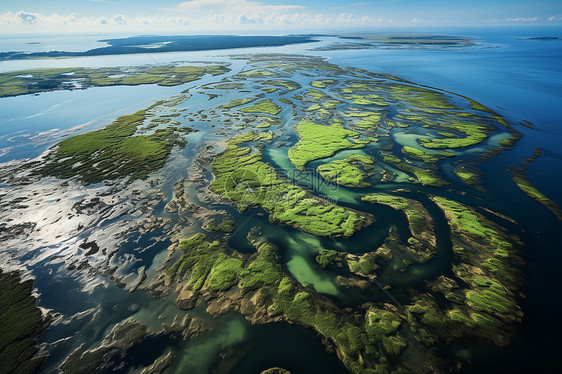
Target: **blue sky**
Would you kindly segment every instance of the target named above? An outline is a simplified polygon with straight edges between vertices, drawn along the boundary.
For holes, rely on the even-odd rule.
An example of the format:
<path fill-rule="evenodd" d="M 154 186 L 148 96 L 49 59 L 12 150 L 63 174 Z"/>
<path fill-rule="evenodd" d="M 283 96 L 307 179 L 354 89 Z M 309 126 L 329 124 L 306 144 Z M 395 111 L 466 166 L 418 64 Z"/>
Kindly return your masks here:
<path fill-rule="evenodd" d="M 0 0 L 0 33 L 101 32 L 162 32 L 207 33 L 236 32 L 245 33 L 266 32 L 287 33 L 341 29 L 431 28 L 454 26 L 534 25 L 562 25 L 562 0 L 474 0 L 470 1 L 452 0 L 308 0 L 190 0 L 186 1 L 170 0 L 52 0 L 48 1 L 28 0 Z"/>

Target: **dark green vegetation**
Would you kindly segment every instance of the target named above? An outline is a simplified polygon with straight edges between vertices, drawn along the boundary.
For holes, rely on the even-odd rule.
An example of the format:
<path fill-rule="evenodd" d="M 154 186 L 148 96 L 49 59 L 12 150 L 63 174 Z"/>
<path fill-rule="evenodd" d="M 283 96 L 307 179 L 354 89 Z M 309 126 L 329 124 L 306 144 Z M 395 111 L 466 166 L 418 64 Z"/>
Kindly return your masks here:
<path fill-rule="evenodd" d="M 476 42 L 470 38 L 458 36 L 423 34 L 414 33 L 416 34 L 398 33 L 384 34 L 376 33 L 378 34 L 351 35 L 353 36 L 341 35 L 342 39 L 353 39 L 354 43 L 348 40 L 344 43 L 336 43 L 321 47 L 314 48 L 315 51 L 329 51 L 342 50 L 365 49 L 386 47 L 391 48 L 426 49 L 459 48 L 475 46 Z"/>
<path fill-rule="evenodd" d="M 116 39 L 99 40 L 111 45 L 81 52 L 59 51 L 25 53 L 16 51 L 0 53 L 0 59 L 6 60 L 44 58 L 54 58 L 84 56 L 94 56 L 113 55 L 164 52 L 194 51 L 220 49 L 244 48 L 288 45 L 298 43 L 310 43 L 316 41 L 309 36 L 251 36 L 219 35 L 189 36 L 184 35 L 180 36 L 138 36 Z"/>
<path fill-rule="evenodd" d="M 215 178 L 211 184 L 211 189 L 226 199 L 234 201 L 241 212 L 252 206 L 260 206 L 270 213 L 270 221 L 287 224 L 306 232 L 321 236 L 350 236 L 361 227 L 370 223 L 372 219 L 369 215 L 361 214 L 351 210 L 343 208 L 313 196 L 302 189 L 290 183 L 287 179 L 281 178 L 271 166 L 263 161 L 261 152 L 248 147 L 242 147 L 238 145 L 250 141 L 272 140 L 271 133 L 263 133 L 259 134 L 250 132 L 231 139 L 226 150 L 217 157 L 212 164 L 213 172 Z"/>
<path fill-rule="evenodd" d="M 168 66 L 146 67 L 132 69 L 123 67 L 94 69 L 84 68 L 57 68 L 28 70 L 0 73 L 0 97 L 12 96 L 50 91 L 101 86 L 156 84 L 163 86 L 176 86 L 196 80 L 207 74 L 220 75 L 230 71 L 226 66 L 214 65 L 216 66 Z"/>
<path fill-rule="evenodd" d="M 37 339 L 44 329 L 45 325 L 41 311 L 36 305 L 36 300 L 31 294 L 33 290 L 33 280 L 28 280 L 22 283 L 19 275 L 15 272 L 4 272 L 0 269 L 0 364 L 2 373 L 32 373 L 37 372 L 46 357 L 37 357 L 38 350 Z"/>
<path fill-rule="evenodd" d="M 319 166 L 317 169 L 320 175 L 327 181 L 350 187 L 367 187 L 371 185 L 364 180 L 369 176 L 367 170 L 372 169 L 375 160 L 374 157 L 358 154 L 347 155 L 344 160 L 336 160 Z"/>
<path fill-rule="evenodd" d="M 146 118 L 148 112 L 152 107 L 132 114 L 120 117 L 103 129 L 71 137 L 58 143 L 56 150 L 47 156 L 39 171 L 42 175 L 48 175 L 64 178 L 78 177 L 88 184 L 125 177 L 129 177 L 131 181 L 135 179 L 146 179 L 151 171 L 155 171 L 163 166 L 174 145 L 184 145 L 185 141 L 181 135 L 194 130 L 184 127 L 171 127 L 164 129 L 158 129 L 152 134 L 135 136 L 136 131 Z"/>

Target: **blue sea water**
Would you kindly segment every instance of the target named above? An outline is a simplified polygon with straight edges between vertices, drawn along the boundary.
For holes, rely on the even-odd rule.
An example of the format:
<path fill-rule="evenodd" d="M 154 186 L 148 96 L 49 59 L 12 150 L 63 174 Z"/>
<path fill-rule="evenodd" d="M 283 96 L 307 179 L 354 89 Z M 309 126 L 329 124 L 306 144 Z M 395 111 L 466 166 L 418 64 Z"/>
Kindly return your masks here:
<path fill-rule="evenodd" d="M 50 60 L 0 61 L 0 72 L 42 67 L 88 66 L 93 67 L 159 64 L 181 61 L 229 61 L 230 54 L 272 52 L 316 55 L 326 57 L 335 64 L 360 68 L 379 73 L 388 73 L 411 81 L 464 95 L 498 111 L 524 135 L 522 139 L 513 150 L 505 152 L 483 165 L 483 178 L 485 186 L 512 215 L 528 233 L 529 251 L 525 254 L 527 283 L 524 309 L 526 316 L 517 339 L 509 349 L 474 349 L 477 354 L 473 357 L 474 369 L 494 367 L 497 372 L 503 372 L 547 368 L 557 353 L 562 325 L 557 318 L 562 312 L 562 304 L 557 297 L 562 281 L 558 275 L 562 256 L 560 249 L 560 223 L 542 206 L 527 197 L 516 188 L 503 189 L 510 183 L 506 168 L 517 165 L 524 159 L 532 155 L 535 147 L 543 148 L 543 155 L 529 167 L 528 177 L 538 188 L 562 207 L 562 147 L 562 123 L 560 112 L 562 105 L 562 40 L 530 40 L 529 37 L 562 36 L 562 28 L 507 28 L 430 30 L 434 33 L 475 37 L 478 43 L 475 47 L 422 49 L 403 48 L 397 49 L 380 48 L 338 51 L 312 51 L 314 44 L 240 50 L 189 52 L 140 55 L 104 56 Z M 62 91 L 42 93 L 37 96 L 24 96 L 0 99 L 0 162 L 37 156 L 64 137 L 101 127 L 120 115 L 130 113 L 182 90 L 148 85 L 132 87 L 106 87 L 75 91 Z M 48 45 L 48 38 L 9 40 L 10 50 L 39 50 L 41 45 Z M 87 37 L 82 45 L 76 39 L 60 41 L 60 45 L 70 46 L 76 50 L 93 48 L 95 38 Z M 517 124 L 522 120 L 532 122 L 533 130 Z M 111 298 L 121 297 L 120 290 L 114 290 Z M 143 295 L 141 305 L 151 302 Z M 329 37 L 320 43 L 330 44 Z M 43 44 L 24 44 L 37 41 Z"/>

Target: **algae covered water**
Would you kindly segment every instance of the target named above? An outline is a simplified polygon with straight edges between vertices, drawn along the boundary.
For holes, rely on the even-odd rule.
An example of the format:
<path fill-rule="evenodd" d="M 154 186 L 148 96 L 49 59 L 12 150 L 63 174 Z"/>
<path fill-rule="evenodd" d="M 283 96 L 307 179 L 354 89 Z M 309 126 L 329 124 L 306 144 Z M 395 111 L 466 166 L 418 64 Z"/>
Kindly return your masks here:
<path fill-rule="evenodd" d="M 555 269 L 562 257 L 558 250 L 560 220 L 547 208 L 518 189 L 508 169 L 521 173 L 554 204 L 562 205 L 560 152 L 558 146 L 562 138 L 556 109 L 562 104 L 562 42 L 527 39 L 547 32 L 543 29 L 531 30 L 496 29 L 487 31 L 447 30 L 448 34 L 475 37 L 482 45 L 466 48 L 400 49 L 317 50 L 334 42 L 329 36 L 317 43 L 237 51 L 247 54 L 242 59 L 224 51 L 182 52 L 154 56 L 152 63 L 144 56 L 109 56 L 56 60 L 25 60 L 19 68 L 16 61 L 2 62 L 3 72 L 35 68 L 142 66 L 175 63 L 228 64 L 229 72 L 218 77 L 208 76 L 171 88 L 154 85 L 93 87 L 86 90 L 44 92 L 0 99 L 0 159 L 7 177 L 19 160 L 36 157 L 67 137 L 101 128 L 119 116 L 134 113 L 160 100 L 165 103 L 149 110 L 139 136 L 150 136 L 174 121 L 200 131 L 185 135 L 186 146 L 171 149 L 165 163 L 151 176 L 148 188 L 137 181 L 121 190 L 118 183 L 58 188 L 56 175 L 36 184 L 10 186 L 14 179 L 2 179 L 5 218 L 27 222 L 11 193 L 36 196 L 36 214 L 48 216 L 50 201 L 60 210 L 58 222 L 68 219 L 68 231 L 53 232 L 41 224 L 42 234 L 21 241 L 27 253 L 17 252 L 15 230 L 5 236 L 11 242 L 0 258 L 2 269 L 24 268 L 34 280 L 40 307 L 51 311 L 54 323 L 39 337 L 40 352 L 48 355 L 41 372 L 54 372 L 75 350 L 108 347 L 107 364 L 119 372 L 136 372 L 170 353 L 175 357 L 164 372 L 256 373 L 278 366 L 295 373 L 311 372 L 341 373 L 356 369 L 353 354 L 369 356 L 374 349 L 382 351 L 385 365 L 428 365 L 421 333 L 411 327 L 411 318 L 429 305 L 446 309 L 453 320 L 481 333 L 457 328 L 462 339 L 433 335 L 440 355 L 430 364 L 461 362 L 463 372 L 545 370 L 556 367 L 553 359 L 562 325 L 552 318 L 562 312 L 562 303 L 551 295 L 562 285 Z M 208 229 L 210 220 L 232 219 L 235 228 L 223 243 L 242 255 L 228 259 L 233 264 L 240 260 L 245 270 L 262 242 L 276 247 L 280 274 L 294 280 L 292 305 L 276 295 L 274 303 L 292 322 L 259 315 L 244 298 L 217 291 L 199 297 L 194 308 L 178 308 L 186 289 L 180 287 L 164 290 L 154 282 L 166 268 L 181 260 L 182 252 L 167 252 L 171 245 L 202 231 L 210 240 L 223 240 L 223 232 Z M 253 131 L 275 133 L 272 141 L 256 138 L 234 147 L 248 147 L 280 176 L 311 196 L 333 202 L 348 212 L 359 211 L 377 218 L 373 223 L 344 237 L 318 235 L 288 219 L 271 219 L 275 212 L 266 202 L 240 209 L 245 197 L 232 196 L 224 200 L 209 198 L 208 183 L 221 178 L 213 161 L 228 147 L 224 140 L 234 138 L 258 123 Z M 413 175 L 421 182 L 427 175 L 393 159 L 406 147 L 416 148 L 433 129 L 412 130 L 420 108 L 413 98 L 397 99 L 403 82 L 382 74 L 463 96 L 449 99 L 466 113 L 481 113 L 462 98 L 468 97 L 490 110 L 481 115 L 490 123 L 501 115 L 522 137 L 515 145 L 480 159 L 481 155 L 511 136 L 509 131 L 492 135 L 473 147 L 448 149 L 449 155 L 434 166 L 423 164 L 449 184 L 412 183 Z M 330 104 L 320 95 L 301 107 L 283 102 L 275 95 L 296 103 L 314 89 L 332 95 L 342 113 L 358 112 L 361 105 L 376 105 L 385 95 L 371 90 L 373 104 L 362 104 L 354 94 L 367 79 L 389 86 L 395 96 L 384 97 L 398 109 L 379 109 L 385 119 L 404 126 L 351 122 L 359 140 L 375 136 L 379 139 L 358 149 L 344 148 L 308 162 L 306 172 L 299 170 L 290 150 L 305 137 L 305 130 L 293 131 L 303 119 L 331 122 Z M 476 209 L 486 229 L 500 225 L 498 241 L 509 241 L 517 234 L 522 282 L 515 288 L 510 277 L 465 276 L 459 267 L 449 266 L 459 255 L 459 242 L 449 235 L 455 224 L 450 215 L 455 211 L 447 200 Z M 331 335 L 331 326 L 303 316 L 291 308 L 300 301 L 307 296 L 349 324 L 358 323 L 356 314 L 402 327 L 371 333 L 379 346 L 364 348 L 352 339 Z M 416 231 L 405 208 L 365 202 L 362 197 L 383 193 L 418 202 L 434 222 L 435 252 L 429 261 L 419 261 L 418 253 L 405 250 Z M 356 188 L 332 183 L 317 172 L 318 168 L 356 154 L 376 157 L 373 170 L 366 168 L 368 187 Z M 519 300 L 517 315 L 510 320 L 502 305 L 480 303 L 470 296 L 484 284 L 491 289 L 500 281 L 510 297 Z M 248 117 L 223 109 L 237 99 L 269 100 L 282 110 L 266 120 L 249 110 Z M 129 317 L 152 330 L 135 342 L 110 344 L 110 331 Z M 302 87 L 289 94 L 264 81 L 289 77 L 272 75 L 295 60 L 304 74 L 293 73 L 291 81 Z M 348 271 L 380 247 L 394 254 L 385 262 L 376 262 L 375 269 Z M 340 72 L 331 67 L 318 74 L 305 58 L 325 57 L 329 63 L 347 70 Z M 85 212 L 95 218 L 72 230 L 72 217 Z M 479 184 L 465 183 L 459 165 L 478 175 Z M 491 318 L 505 321 L 505 331 L 513 331 L 506 341 Z M 439 116 L 448 109 L 436 103 L 424 116 Z M 425 289 L 440 289 L 431 303 L 427 301 Z M 440 129 L 439 139 L 450 139 L 455 130 Z M 329 266 L 319 266 L 319 257 L 331 254 Z M 97 242 L 99 252 L 79 244 Z M 456 287 L 437 279 L 458 279 Z M 236 311 L 220 310 L 229 303 L 236 305 Z M 250 58 L 257 51 L 265 62 Z M 360 365 L 375 364 L 369 357 Z M 474 288 L 465 288 L 458 277 Z M 394 178 L 382 183 L 385 174 Z M 429 149 L 428 155 L 444 151 Z M 275 73 L 260 75 L 269 68 Z M 119 352 L 119 344 L 129 347 Z"/>

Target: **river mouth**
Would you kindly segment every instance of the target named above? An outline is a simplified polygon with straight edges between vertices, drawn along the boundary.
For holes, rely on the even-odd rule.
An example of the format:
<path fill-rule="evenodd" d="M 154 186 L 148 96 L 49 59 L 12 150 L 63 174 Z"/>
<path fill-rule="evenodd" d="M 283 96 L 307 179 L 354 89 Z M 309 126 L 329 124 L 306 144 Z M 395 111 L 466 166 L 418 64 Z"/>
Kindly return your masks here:
<path fill-rule="evenodd" d="M 526 198 L 507 176 L 497 174 L 528 156 L 529 147 L 536 144 L 525 142 L 478 166 L 486 193 L 465 184 L 451 172 L 457 165 L 445 159 L 438 164 L 439 172 L 449 176 L 447 187 L 422 186 L 410 183 L 408 172 L 385 165 L 397 174 L 393 182 L 384 185 L 372 177 L 372 187 L 358 189 L 326 183 L 316 171 L 317 167 L 359 152 L 344 150 L 307 164 L 311 172 L 299 173 L 287 155 L 299 138 L 292 128 L 297 122 L 289 108 L 283 108 L 281 125 L 271 125 L 284 145 L 268 144 L 261 150 L 265 162 L 273 166 L 279 174 L 317 197 L 334 201 L 340 206 L 373 214 L 377 221 L 347 238 L 317 237 L 284 224 L 270 223 L 270 212 L 254 206 L 241 213 L 228 201 L 201 201 L 213 173 L 208 163 L 201 172 L 207 180 L 204 184 L 194 183 L 189 193 L 192 201 L 208 210 L 223 211 L 235 222 L 236 230 L 226 238 L 228 245 L 238 252 L 249 255 L 257 251 L 247 237 L 253 228 L 258 228 L 263 239 L 277 247 L 282 268 L 302 286 L 325 297 L 340 308 L 358 311 L 367 302 L 408 305 L 412 289 L 423 290 L 440 275 L 455 276 L 449 265 L 454 257 L 447 216 L 428 196 L 440 195 L 475 208 L 488 219 L 505 227 L 522 238 L 526 247 L 543 248 L 547 255 L 537 257 L 524 250 L 525 272 L 540 274 L 539 286 L 532 281 L 522 291 L 530 297 L 523 303 L 526 316 L 522 325 L 524 339 L 530 339 L 532 327 L 544 325 L 535 315 L 541 308 L 537 307 L 540 297 L 550 294 L 548 284 L 556 284 L 551 275 L 545 274 L 539 269 L 551 268 L 552 246 L 560 223 L 533 200 Z M 100 343 L 114 325 L 130 316 L 159 332 L 163 322 L 171 323 L 176 316 L 190 315 L 200 317 L 215 325 L 215 330 L 185 343 L 165 336 L 146 341 L 154 346 L 155 354 L 149 354 L 150 347 L 140 345 L 131 351 L 134 356 L 146 356 L 146 360 L 132 361 L 121 372 L 143 368 L 170 349 L 176 356 L 176 364 L 167 371 L 178 372 L 188 368 L 196 372 L 218 371 L 238 373 L 263 370 L 277 366 L 296 372 L 308 372 L 315 368 L 322 368 L 322 372 L 345 372 L 335 353 L 326 353 L 319 335 L 307 329 L 283 323 L 252 327 L 237 313 L 226 314 L 216 319 L 206 315 L 203 305 L 187 312 L 177 309 L 174 296 L 154 298 L 141 288 L 132 293 L 115 286 L 127 287 L 134 282 L 141 267 L 145 267 L 150 281 L 166 263 L 167 251 L 173 240 L 164 231 L 164 226 L 152 231 L 127 231 L 106 266 L 118 269 L 109 276 L 100 270 L 84 271 L 77 262 L 68 269 L 69 260 L 54 260 L 45 253 L 62 254 L 95 237 L 96 230 L 106 230 L 124 220 L 135 220 L 138 212 L 131 208 L 120 215 L 108 216 L 92 231 L 39 248 L 17 257 L 20 264 L 25 264 L 34 278 L 40 306 L 62 314 L 65 321 L 54 325 L 42 335 L 40 342 L 49 354 L 43 372 L 52 372 L 80 343 L 92 347 Z M 377 281 L 364 288 L 343 286 L 337 277 L 350 277 L 347 267 L 319 267 L 316 258 L 322 248 L 359 256 L 372 252 L 384 244 L 391 230 L 396 230 L 398 243 L 406 247 L 410 233 L 407 217 L 389 206 L 363 203 L 361 196 L 386 192 L 421 202 L 435 222 L 436 256 L 427 263 L 412 262 L 408 253 L 397 254 L 377 271 Z M 164 209 L 172 197 L 176 180 L 193 177 L 193 161 L 208 146 L 213 146 L 213 157 L 224 149 L 223 140 L 242 132 L 233 124 L 223 128 L 200 117 L 186 124 L 200 131 L 187 136 L 188 147 L 174 149 L 167 164 L 154 178 L 160 198 L 152 207 L 150 215 L 169 221 L 169 227 L 178 223 L 178 215 Z M 94 118 L 95 106 L 90 112 L 76 113 L 80 123 L 95 121 L 72 134 L 102 127 L 108 119 L 146 107 L 146 103 L 130 93 L 166 98 L 181 91 L 162 87 L 153 92 L 153 86 L 92 88 L 86 91 L 45 93 L 37 97 L 44 101 L 39 107 L 47 109 L 67 98 L 83 103 L 110 96 L 130 98 L 130 103 L 123 106 L 116 104 L 106 118 Z M 225 93 L 223 97 L 211 99 L 202 87 L 218 80 L 212 76 L 191 84 L 191 100 L 172 108 L 183 113 L 207 112 L 235 98 L 262 94 L 262 90 L 256 85 L 245 88 L 243 93 Z M 48 144 L 54 144 L 70 133 L 62 133 L 43 142 L 29 142 L 30 137 L 10 140 L 19 142 L 6 159 L 38 156 Z M 454 354 L 460 357 L 467 353 L 478 364 L 474 368 L 487 367 L 494 360 L 477 344 L 461 341 Z M 422 135 L 398 129 L 390 131 L 393 142 L 392 153 L 399 153 L 402 146 L 415 146 Z M 501 135 L 471 149 L 458 159 L 468 163 L 488 147 L 496 145 L 508 135 Z M 219 78 L 230 79 L 244 68 L 240 60 L 232 59 L 232 72 Z M 54 109 L 42 115 L 50 123 L 56 121 L 62 110 Z M 557 168 L 548 154 L 535 163 Z M 380 145 L 370 145 L 361 150 L 364 154 L 377 154 Z M 183 232 L 184 237 L 202 230 L 199 222 Z M 482 207 L 512 218 L 520 224 L 515 225 L 497 215 L 484 211 Z M 516 339 L 515 347 L 506 357 L 517 357 L 522 343 Z M 520 131 L 538 142 L 537 134 L 519 126 Z M 320 355 L 323 362 L 305 362 L 305 358 Z M 307 77 L 294 80 L 304 86 L 312 80 Z M 547 310 L 559 310 L 559 303 L 550 302 Z M 209 238 L 221 238 L 221 233 L 205 232 Z M 546 191 L 556 200 L 556 190 L 547 186 Z M 11 110 L 16 120 L 18 110 L 25 102 Z M 228 120 L 229 116 L 218 114 L 219 122 Z M 548 185 L 549 181 L 536 177 L 537 183 Z M 376 171 L 382 170 L 383 160 L 379 158 Z M 200 358 L 201 364 L 189 363 L 194 357 Z M 338 52 L 329 52 L 337 60 Z M 33 131 L 48 130 L 48 126 Z M 395 192 L 400 187 L 408 190 Z"/>

